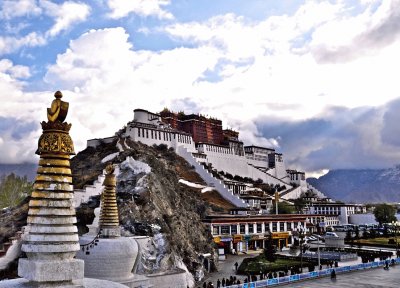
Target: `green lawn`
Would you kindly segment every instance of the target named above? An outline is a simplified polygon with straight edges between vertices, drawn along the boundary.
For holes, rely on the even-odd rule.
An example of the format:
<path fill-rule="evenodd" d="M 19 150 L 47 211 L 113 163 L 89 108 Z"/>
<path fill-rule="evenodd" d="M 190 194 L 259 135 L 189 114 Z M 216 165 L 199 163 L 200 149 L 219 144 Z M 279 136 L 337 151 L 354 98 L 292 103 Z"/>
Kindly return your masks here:
<path fill-rule="evenodd" d="M 243 261 L 240 267 L 239 268 L 239 272 L 246 273 L 257 273 L 261 271 L 271 271 L 284 270 L 285 268 L 289 268 L 292 266 L 298 266 L 301 264 L 300 261 L 293 260 L 287 259 L 278 259 L 274 262 L 270 262 L 268 261 L 264 258 L 259 256 L 251 259 L 248 260 L 250 261 Z M 306 264 L 304 261 L 302 265 Z"/>
<path fill-rule="evenodd" d="M 397 245 L 393 244 L 388 244 L 388 242 L 390 238 L 380 237 L 378 238 L 368 239 L 364 239 L 354 240 L 354 244 L 357 245 L 357 243 L 363 244 L 376 245 L 387 245 L 395 247 Z"/>

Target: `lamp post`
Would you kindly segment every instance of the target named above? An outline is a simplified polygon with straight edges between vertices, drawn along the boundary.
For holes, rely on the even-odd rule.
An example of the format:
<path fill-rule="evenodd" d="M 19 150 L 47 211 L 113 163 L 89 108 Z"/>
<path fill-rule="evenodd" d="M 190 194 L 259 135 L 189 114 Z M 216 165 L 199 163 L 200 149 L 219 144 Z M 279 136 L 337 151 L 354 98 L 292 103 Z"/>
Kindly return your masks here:
<path fill-rule="evenodd" d="M 276 209 L 275 213 L 276 212 L 275 214 L 277 215 L 279 214 L 278 209 L 279 195 L 279 194 L 276 190 L 274 197 L 275 195 L 275 211 Z"/>
<path fill-rule="evenodd" d="M 400 256 L 399 255 L 398 249 L 399 247 L 397 239 L 397 235 L 398 227 L 399 222 L 397 221 L 393 221 L 392 224 L 394 226 L 395 230 L 395 237 L 396 253 L 396 257 Z"/>
<path fill-rule="evenodd" d="M 301 273 L 303 273 L 303 246 L 304 232 L 305 232 L 303 227 L 300 224 L 298 227 L 299 236 L 300 252 L 301 260 L 300 258 L 301 262 Z"/>

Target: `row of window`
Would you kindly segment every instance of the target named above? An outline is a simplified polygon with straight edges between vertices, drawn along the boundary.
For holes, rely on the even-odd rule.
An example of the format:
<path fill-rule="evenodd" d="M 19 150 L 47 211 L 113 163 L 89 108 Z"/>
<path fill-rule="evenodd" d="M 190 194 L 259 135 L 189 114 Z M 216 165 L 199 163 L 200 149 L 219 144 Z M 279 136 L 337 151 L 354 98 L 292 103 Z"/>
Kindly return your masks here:
<path fill-rule="evenodd" d="M 204 145 L 205 147 L 205 151 L 215 152 L 225 154 L 232 154 L 231 150 L 228 148 L 216 146 L 208 145 Z"/>
<path fill-rule="evenodd" d="M 159 131 L 151 129 L 142 128 L 138 128 L 138 137 L 149 138 L 158 140 L 171 141 L 177 137 L 178 142 L 184 143 L 191 144 L 191 137 L 186 135 L 172 133 L 163 131 Z"/>
<path fill-rule="evenodd" d="M 244 234 L 263 233 L 269 231 L 274 232 L 278 232 L 278 226 L 279 228 L 279 232 L 283 232 L 292 231 L 295 227 L 295 225 L 299 225 L 302 223 L 288 222 L 272 222 L 272 226 L 270 229 L 270 223 L 267 222 L 263 223 L 256 223 L 232 225 L 212 225 L 212 235 L 228 235 L 239 234 L 246 235 Z M 247 227 L 247 233 L 246 230 L 246 225 Z M 286 225 L 286 230 L 285 228 Z M 272 231 L 271 230 L 272 227 Z"/>

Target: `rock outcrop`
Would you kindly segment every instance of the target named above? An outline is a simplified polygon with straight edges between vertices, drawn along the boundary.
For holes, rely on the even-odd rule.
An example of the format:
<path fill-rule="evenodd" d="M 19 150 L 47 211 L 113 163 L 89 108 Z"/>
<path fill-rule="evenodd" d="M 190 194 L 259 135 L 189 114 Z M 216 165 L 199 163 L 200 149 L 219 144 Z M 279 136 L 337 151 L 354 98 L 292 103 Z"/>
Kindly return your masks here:
<path fill-rule="evenodd" d="M 182 261 L 192 274 L 201 266 L 200 255 L 204 253 L 213 253 L 212 240 L 210 232 L 205 224 L 200 221 L 204 215 L 213 211 L 222 211 L 231 206 L 219 198 L 216 206 L 204 199 L 211 198 L 206 193 L 202 194 L 198 189 L 178 183 L 180 178 L 191 182 L 205 184 L 190 165 L 173 151 L 163 145 L 151 147 L 124 139 L 124 149 L 117 149 L 117 142 L 102 144 L 94 148 L 90 147 L 79 153 L 70 161 L 76 185 L 87 185 L 101 173 L 108 162 L 102 160 L 106 158 L 114 164 L 120 164 L 120 170 L 117 180 L 118 203 L 120 215 L 120 221 L 126 234 L 154 236 L 154 242 L 155 249 L 151 265 L 147 264 L 145 273 L 155 273 L 180 268 Z M 87 218 L 89 222 L 92 217 L 85 215 L 92 213 L 93 202 L 77 213 L 78 218 Z M 106 157 L 119 151 L 112 157 Z M 86 224 L 82 220 L 79 224 Z"/>

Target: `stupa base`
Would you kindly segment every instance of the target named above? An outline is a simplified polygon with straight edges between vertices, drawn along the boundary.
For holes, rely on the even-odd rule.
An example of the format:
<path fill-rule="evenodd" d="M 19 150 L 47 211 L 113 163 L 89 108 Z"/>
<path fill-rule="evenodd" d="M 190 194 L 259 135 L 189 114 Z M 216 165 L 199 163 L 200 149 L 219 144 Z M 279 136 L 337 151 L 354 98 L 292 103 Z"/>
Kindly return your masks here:
<path fill-rule="evenodd" d="M 64 260 L 60 261 L 48 260 L 32 260 L 25 258 L 21 258 L 23 259 L 19 259 L 18 270 L 18 275 L 30 281 L 39 282 L 57 282 L 77 280 L 82 280 L 84 277 L 84 264 L 83 260 L 77 259 Z"/>

